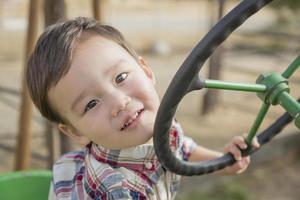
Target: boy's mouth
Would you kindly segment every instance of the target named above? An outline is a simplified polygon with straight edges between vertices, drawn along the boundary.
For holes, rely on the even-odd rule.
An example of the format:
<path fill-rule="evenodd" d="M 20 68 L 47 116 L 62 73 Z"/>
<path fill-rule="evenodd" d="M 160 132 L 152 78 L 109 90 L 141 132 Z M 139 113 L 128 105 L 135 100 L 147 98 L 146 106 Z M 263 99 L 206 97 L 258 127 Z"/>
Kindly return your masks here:
<path fill-rule="evenodd" d="M 143 109 L 142 109 L 138 111 L 133 114 L 133 115 L 128 117 L 128 118 L 124 123 L 121 129 L 120 130 L 122 131 L 134 125 L 140 117 L 142 112 L 145 110 Z"/>

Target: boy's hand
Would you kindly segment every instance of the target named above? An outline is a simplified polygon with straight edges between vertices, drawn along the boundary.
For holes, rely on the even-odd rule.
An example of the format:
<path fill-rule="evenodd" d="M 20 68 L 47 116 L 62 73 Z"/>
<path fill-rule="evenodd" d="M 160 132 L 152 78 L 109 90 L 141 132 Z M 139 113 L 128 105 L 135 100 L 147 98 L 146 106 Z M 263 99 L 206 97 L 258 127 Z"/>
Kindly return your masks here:
<path fill-rule="evenodd" d="M 225 168 L 226 174 L 238 174 L 243 172 L 246 170 L 250 163 L 250 156 L 242 157 L 241 153 L 241 149 L 243 150 L 247 148 L 247 143 L 245 142 L 245 138 L 241 136 L 237 136 L 232 139 L 232 141 L 225 147 L 224 152 L 227 153 L 231 153 L 235 159 L 237 161 L 234 164 Z M 252 146 L 254 149 L 259 148 L 260 145 L 259 144 L 256 137 L 253 139 Z"/>

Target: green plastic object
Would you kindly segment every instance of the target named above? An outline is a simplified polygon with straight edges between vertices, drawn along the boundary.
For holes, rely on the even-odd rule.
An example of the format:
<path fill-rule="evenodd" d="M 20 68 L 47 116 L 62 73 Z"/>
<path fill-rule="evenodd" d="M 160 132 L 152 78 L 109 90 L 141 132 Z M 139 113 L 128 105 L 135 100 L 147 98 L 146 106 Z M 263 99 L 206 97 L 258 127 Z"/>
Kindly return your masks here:
<path fill-rule="evenodd" d="M 0 174 L 0 199 L 3 200 L 47 200 L 50 186 L 51 178 L 52 180 L 52 175 L 51 171 L 44 171 L 46 170 L 40 171 L 24 171 L 12 172 L 4 174 Z"/>

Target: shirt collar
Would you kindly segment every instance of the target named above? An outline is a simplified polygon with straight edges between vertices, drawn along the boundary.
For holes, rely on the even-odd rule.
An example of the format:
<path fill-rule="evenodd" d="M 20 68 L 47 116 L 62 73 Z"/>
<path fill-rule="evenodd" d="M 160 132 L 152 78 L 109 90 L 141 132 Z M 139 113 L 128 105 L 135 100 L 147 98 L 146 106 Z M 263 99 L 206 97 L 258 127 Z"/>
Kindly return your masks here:
<path fill-rule="evenodd" d="M 144 144 L 129 148 L 120 150 L 114 150 L 108 149 L 94 143 L 89 144 L 86 149 L 88 154 L 90 154 L 98 161 L 102 163 L 109 164 L 112 168 L 124 167 L 133 170 L 142 174 L 146 174 L 152 181 L 156 182 L 157 179 L 163 171 L 163 169 L 156 156 L 153 144 L 153 142 Z M 177 123 L 173 124 L 170 131 L 170 146 L 172 151 L 176 150 L 178 146 L 179 136 L 178 131 L 181 131 L 180 127 Z"/>
<path fill-rule="evenodd" d="M 108 164 L 113 167 L 123 167 L 138 171 L 149 170 L 151 171 L 156 169 L 155 166 L 158 161 L 157 162 L 157 157 L 155 155 L 153 144 L 144 144 L 137 146 L 125 149 L 119 150 L 113 150 L 105 148 L 94 143 L 91 143 L 89 147 L 88 146 L 89 153 L 93 155 L 94 158 L 100 162 Z"/>

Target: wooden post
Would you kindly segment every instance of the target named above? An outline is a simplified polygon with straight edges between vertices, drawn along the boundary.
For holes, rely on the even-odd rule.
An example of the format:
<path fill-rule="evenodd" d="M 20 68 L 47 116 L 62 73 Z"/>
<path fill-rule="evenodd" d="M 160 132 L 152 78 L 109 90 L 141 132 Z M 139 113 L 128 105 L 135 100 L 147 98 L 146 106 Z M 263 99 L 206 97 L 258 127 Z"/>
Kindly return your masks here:
<path fill-rule="evenodd" d="M 19 117 L 19 127 L 18 131 L 16 151 L 15 170 L 21 170 L 28 169 L 31 159 L 30 160 L 31 154 L 31 123 L 32 105 L 27 88 L 25 78 L 25 68 L 24 66 L 23 79 L 20 114 Z M 40 4 L 40 0 L 30 0 L 28 15 L 28 23 L 26 43 L 25 56 L 25 61 L 24 65 L 26 66 L 27 60 L 30 54 L 33 50 L 37 36 L 38 26 L 37 28 L 38 22 L 38 11 Z"/>
<path fill-rule="evenodd" d="M 222 62 L 223 47 L 219 46 L 212 55 L 209 60 L 209 71 L 208 78 L 217 80 L 220 79 L 221 74 Z M 210 112 L 214 110 L 218 102 L 219 96 L 219 91 L 217 90 L 207 90 L 207 91 L 204 95 L 201 112 L 202 115 L 208 114 Z M 224 11 L 225 1 L 227 0 L 218 0 L 218 5 L 219 3 L 218 9 L 218 13 L 217 20 L 219 20 L 222 18 Z M 211 24 L 213 25 L 216 21 L 212 15 L 212 20 Z M 210 2 L 213 3 L 215 2 Z"/>
<path fill-rule="evenodd" d="M 62 20 L 66 18 L 65 4 L 64 0 L 45 0 L 44 6 L 45 16 L 45 27 L 46 27 L 53 24 L 57 22 L 57 21 L 62 19 Z"/>
<path fill-rule="evenodd" d="M 102 6 L 101 5 L 103 0 L 92 0 L 93 2 L 91 3 L 93 3 L 92 7 L 93 11 L 93 15 L 94 19 L 98 20 L 96 21 L 101 21 L 102 19 L 102 14 L 101 10 Z"/>
<path fill-rule="evenodd" d="M 60 155 L 69 151 L 72 150 L 72 145 L 69 138 L 68 138 L 63 134 L 57 134 L 57 131 L 53 131 L 55 130 L 55 125 L 49 121 L 45 119 L 45 133 L 46 143 L 48 150 L 49 153 L 48 168 L 51 169 L 54 163 L 58 158 Z M 57 22 L 57 21 L 66 19 L 66 6 L 64 0 L 45 0 L 44 8 L 45 14 L 45 27 L 49 26 Z"/>

